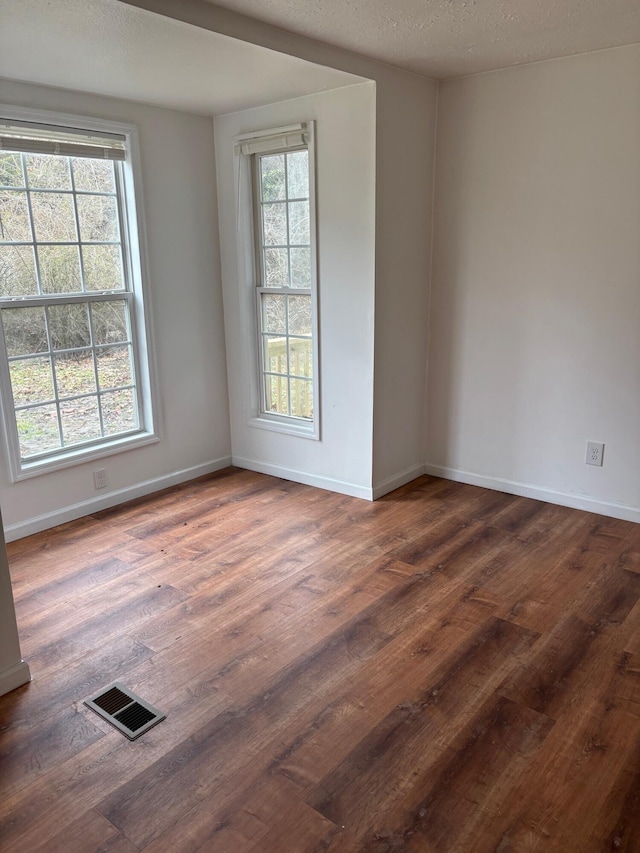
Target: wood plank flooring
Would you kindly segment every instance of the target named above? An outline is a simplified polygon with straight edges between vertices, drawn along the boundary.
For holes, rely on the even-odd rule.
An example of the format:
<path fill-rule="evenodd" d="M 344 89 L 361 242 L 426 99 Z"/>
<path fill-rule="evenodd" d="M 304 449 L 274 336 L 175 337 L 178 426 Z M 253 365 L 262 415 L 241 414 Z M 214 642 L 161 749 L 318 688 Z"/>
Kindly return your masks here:
<path fill-rule="evenodd" d="M 373 504 L 237 469 L 229 470 L 11 544 L 9 554 L 23 651 L 35 681 L 0 699 L 0 849 L 5 853 L 137 853 L 354 853 L 466 853 L 640 851 L 640 526 L 425 476 Z M 116 679 L 167 713 L 168 719 L 132 743 L 86 708 L 82 699 Z"/>

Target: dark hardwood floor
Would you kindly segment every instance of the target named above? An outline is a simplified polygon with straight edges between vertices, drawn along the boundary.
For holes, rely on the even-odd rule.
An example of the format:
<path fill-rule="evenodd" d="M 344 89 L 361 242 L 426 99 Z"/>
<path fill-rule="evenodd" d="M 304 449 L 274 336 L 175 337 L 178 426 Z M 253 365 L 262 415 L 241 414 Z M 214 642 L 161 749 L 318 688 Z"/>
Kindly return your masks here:
<path fill-rule="evenodd" d="M 425 476 L 373 504 L 244 471 L 230 470 L 14 543 L 8 547 L 23 651 L 35 681 L 0 699 L 0 850 L 23 853 L 135 853 L 309 853 L 313 851 L 433 853 L 640 851 L 640 526 Z M 168 714 L 167 719 L 132 743 L 85 707 L 82 699 L 117 679 Z"/>

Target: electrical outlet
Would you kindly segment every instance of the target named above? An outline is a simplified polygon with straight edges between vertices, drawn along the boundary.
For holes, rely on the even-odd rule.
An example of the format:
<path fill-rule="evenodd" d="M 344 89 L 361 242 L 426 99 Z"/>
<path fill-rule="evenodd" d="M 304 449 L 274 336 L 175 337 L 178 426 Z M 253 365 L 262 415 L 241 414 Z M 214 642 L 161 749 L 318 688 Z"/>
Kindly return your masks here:
<path fill-rule="evenodd" d="M 597 466 L 602 466 L 603 460 L 604 444 L 596 442 L 587 442 L 586 464 Z"/>
<path fill-rule="evenodd" d="M 97 470 L 93 472 L 94 484 L 96 490 L 106 488 L 108 484 L 107 472 L 105 468 Z"/>

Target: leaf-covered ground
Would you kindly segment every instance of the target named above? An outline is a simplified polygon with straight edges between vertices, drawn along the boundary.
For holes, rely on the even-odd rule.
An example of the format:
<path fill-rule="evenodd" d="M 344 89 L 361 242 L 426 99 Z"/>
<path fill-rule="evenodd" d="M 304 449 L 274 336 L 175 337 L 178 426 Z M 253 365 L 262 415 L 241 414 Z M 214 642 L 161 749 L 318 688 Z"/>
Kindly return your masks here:
<path fill-rule="evenodd" d="M 38 404 L 31 408 L 18 410 L 16 415 L 22 457 L 26 457 L 65 446 L 127 431 L 136 428 L 135 395 L 128 386 L 133 384 L 127 348 L 120 348 L 97 355 L 95 367 L 92 357 L 57 358 L 53 370 L 48 359 L 39 358 L 11 362 L 12 389 L 16 406 Z M 58 390 L 62 436 L 61 443 L 56 406 L 52 401 L 54 397 L 54 381 Z M 102 429 L 100 422 L 100 410 L 102 414 Z"/>

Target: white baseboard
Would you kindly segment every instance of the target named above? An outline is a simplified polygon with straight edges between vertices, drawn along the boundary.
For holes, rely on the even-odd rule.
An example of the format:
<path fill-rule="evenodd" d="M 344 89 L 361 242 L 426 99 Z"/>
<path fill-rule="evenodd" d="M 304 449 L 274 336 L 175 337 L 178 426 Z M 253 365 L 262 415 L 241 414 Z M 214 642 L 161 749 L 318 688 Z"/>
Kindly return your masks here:
<path fill-rule="evenodd" d="M 370 501 L 375 500 L 426 473 L 434 476 L 596 513 L 633 522 L 640 523 L 640 508 L 559 491 L 524 483 L 431 464 L 414 466 L 377 484 L 372 488 L 284 467 L 234 456 L 220 458 L 198 466 L 178 471 L 53 511 L 6 527 L 5 540 L 10 542 L 79 518 L 222 469 L 231 465 Z M 0 671 L 0 696 L 3 675 Z"/>
<path fill-rule="evenodd" d="M 618 503 L 570 493 L 566 493 L 547 488 L 510 480 L 482 475 L 462 470 L 425 463 L 424 472 L 442 478 L 525 497 L 531 498 L 624 520 L 640 523 L 640 508 Z"/>
<path fill-rule="evenodd" d="M 342 494 L 367 500 L 373 500 L 373 490 L 369 487 L 361 486 L 325 476 L 310 474 L 306 472 L 235 456 L 232 456 L 232 465 L 257 472 L 335 492 Z"/>
<path fill-rule="evenodd" d="M 399 473 L 375 485 L 373 489 L 373 499 L 375 500 L 396 489 L 410 482 L 425 473 L 425 468 L 423 464 L 414 466 Z"/>
<path fill-rule="evenodd" d="M 0 696 L 5 694 L 31 681 L 31 673 L 28 665 L 23 659 L 20 662 L 10 667 L 0 670 Z"/>
<path fill-rule="evenodd" d="M 181 470 L 155 478 L 81 502 L 5 527 L 5 540 L 10 542 L 79 518 L 114 506 L 217 471 L 232 465 L 231 457 L 227 456 L 204 464 Z"/>

